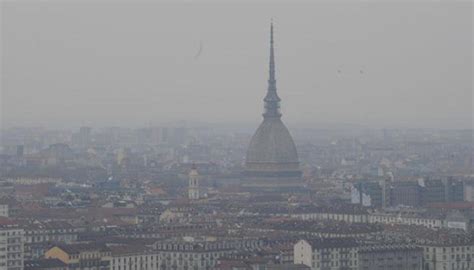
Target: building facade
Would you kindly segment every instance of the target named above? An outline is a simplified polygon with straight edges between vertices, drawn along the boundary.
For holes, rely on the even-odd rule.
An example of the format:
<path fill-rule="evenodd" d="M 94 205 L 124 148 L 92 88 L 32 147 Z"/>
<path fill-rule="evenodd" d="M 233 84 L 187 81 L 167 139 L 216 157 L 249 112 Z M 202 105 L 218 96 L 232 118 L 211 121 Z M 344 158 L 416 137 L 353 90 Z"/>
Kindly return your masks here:
<path fill-rule="evenodd" d="M 24 231 L 13 224 L 2 224 L 0 227 L 0 270 L 22 270 L 24 267 Z"/>
<path fill-rule="evenodd" d="M 437 270 L 441 269 L 443 270 L 474 269 L 474 265 L 473 261 L 474 257 L 474 245 L 465 243 L 466 244 L 435 243 L 431 244 L 426 244 L 422 245 L 422 244 L 419 245 L 423 248 L 424 262 L 424 270 Z"/>
<path fill-rule="evenodd" d="M 68 245 L 64 244 L 54 246 L 45 253 L 45 258 L 58 259 L 67 264 L 69 270 L 108 270 L 110 266 L 111 252 L 107 246 L 103 244 L 98 244 L 93 243 L 89 244 L 72 244 Z"/>
<path fill-rule="evenodd" d="M 228 257 L 236 253 L 240 250 L 256 250 L 263 245 L 262 239 L 254 238 L 248 239 L 226 239 L 207 241 L 209 240 L 188 239 L 185 241 L 180 241 L 160 242 L 156 243 L 154 250 L 158 256 L 159 269 L 162 270 L 168 269 L 181 270 L 205 270 L 214 269 L 218 262 L 219 258 Z"/>
<path fill-rule="evenodd" d="M 359 246 L 355 240 L 350 238 L 317 238 L 319 239 L 307 240 L 301 240 L 296 243 L 294 247 L 294 264 L 303 264 L 309 266 L 313 270 L 337 270 L 341 269 L 356 270 L 358 269 L 358 246 Z"/>
<path fill-rule="evenodd" d="M 0 204 L 0 217 L 8 217 L 9 215 L 9 208 L 8 204 Z"/>
<path fill-rule="evenodd" d="M 42 257 L 47 248 L 50 243 L 59 243 L 59 242 L 68 244 L 76 241 L 77 240 L 80 229 L 74 227 L 70 224 L 66 222 L 54 221 L 48 222 L 37 222 L 30 224 L 25 225 L 24 228 L 25 232 L 24 236 L 25 242 L 25 259 L 36 259 Z"/>
<path fill-rule="evenodd" d="M 358 257 L 360 270 L 422 270 L 423 262 L 423 250 L 422 248 L 410 245 L 372 245 L 359 248 Z"/>
<path fill-rule="evenodd" d="M 320 238 L 311 240 L 300 240 L 294 246 L 294 263 L 309 266 L 313 270 L 342 270 L 340 269 L 352 270 L 422 270 L 423 264 L 423 249 L 419 247 L 411 245 L 399 245 L 395 244 L 391 245 L 370 244 L 370 245 L 359 243 L 354 239 L 350 238 Z"/>
<path fill-rule="evenodd" d="M 143 247 L 126 247 L 121 250 L 113 251 L 112 252 L 110 263 L 110 270 L 160 270 L 159 257 L 157 253 L 150 250 L 144 250 Z"/>

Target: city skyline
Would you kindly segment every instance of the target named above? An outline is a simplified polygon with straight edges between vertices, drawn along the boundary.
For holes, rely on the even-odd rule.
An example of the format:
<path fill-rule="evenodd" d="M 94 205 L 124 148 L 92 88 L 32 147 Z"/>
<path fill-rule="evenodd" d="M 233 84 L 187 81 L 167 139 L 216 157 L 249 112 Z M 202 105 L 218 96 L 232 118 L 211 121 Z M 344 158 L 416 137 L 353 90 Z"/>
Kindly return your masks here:
<path fill-rule="evenodd" d="M 161 0 L 151 1 L 67 0 L 23 1 L 1 1 L 0 156 L 0 270 L 462 270 L 474 270 L 474 147 L 472 73 L 472 3 L 460 1 L 329 1 L 283 0 L 269 1 Z"/>

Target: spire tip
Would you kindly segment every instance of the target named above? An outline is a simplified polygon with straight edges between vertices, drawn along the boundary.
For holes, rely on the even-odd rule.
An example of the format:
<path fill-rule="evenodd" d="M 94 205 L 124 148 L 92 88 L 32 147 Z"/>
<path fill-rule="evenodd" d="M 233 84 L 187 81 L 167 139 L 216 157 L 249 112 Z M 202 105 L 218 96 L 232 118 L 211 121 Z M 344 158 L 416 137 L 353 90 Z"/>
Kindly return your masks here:
<path fill-rule="evenodd" d="M 274 40 L 273 35 L 273 30 L 274 26 L 273 25 L 273 18 L 271 18 L 270 31 L 270 41 L 272 45 Z"/>

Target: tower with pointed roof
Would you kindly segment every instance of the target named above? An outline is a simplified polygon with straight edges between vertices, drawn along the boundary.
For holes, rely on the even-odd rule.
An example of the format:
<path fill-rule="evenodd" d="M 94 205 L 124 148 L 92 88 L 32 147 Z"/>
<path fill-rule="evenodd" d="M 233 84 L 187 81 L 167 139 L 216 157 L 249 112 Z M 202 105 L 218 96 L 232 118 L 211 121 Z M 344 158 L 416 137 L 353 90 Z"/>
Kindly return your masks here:
<path fill-rule="evenodd" d="M 281 188 L 299 186 L 301 183 L 301 171 L 299 167 L 299 161 L 296 147 L 291 135 L 281 119 L 282 115 L 280 109 L 280 98 L 277 93 L 275 67 L 274 38 L 274 28 L 272 22 L 270 28 L 270 49 L 269 72 L 268 86 L 266 94 L 263 100 L 264 104 L 263 121 L 256 131 L 251 140 L 247 150 L 245 166 L 245 178 L 244 185 L 249 187 L 274 188 L 276 187 Z"/>
<path fill-rule="evenodd" d="M 275 73 L 274 45 L 273 32 L 273 21 L 270 28 L 270 53 L 269 68 L 269 72 L 268 87 L 266 95 L 264 99 L 264 109 L 263 118 L 281 118 L 280 107 L 280 103 L 281 99 L 279 97 L 277 93 Z"/>
<path fill-rule="evenodd" d="M 188 187 L 188 198 L 191 200 L 197 200 L 200 198 L 199 185 L 199 175 L 196 166 L 193 164 L 188 176 L 189 180 Z"/>

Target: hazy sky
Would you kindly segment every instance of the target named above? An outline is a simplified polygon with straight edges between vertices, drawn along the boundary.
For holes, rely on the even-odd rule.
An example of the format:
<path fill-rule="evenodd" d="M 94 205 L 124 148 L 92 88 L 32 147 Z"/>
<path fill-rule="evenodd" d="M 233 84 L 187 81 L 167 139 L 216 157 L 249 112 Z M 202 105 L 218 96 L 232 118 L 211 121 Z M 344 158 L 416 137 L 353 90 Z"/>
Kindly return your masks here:
<path fill-rule="evenodd" d="M 298 124 L 346 123 L 376 127 L 471 128 L 473 114 L 473 53 L 472 4 L 468 2 L 359 2 L 329 2 L 219 1 L 154 2 L 72 1 L 7 1 L 2 4 L 1 40 L 2 54 L 1 100 L 3 125 L 111 125 L 136 126 L 178 120 L 229 123 L 255 123 L 260 122 L 268 72 L 269 23 L 272 16 L 275 23 L 277 82 L 285 122 L 290 126 Z"/>

